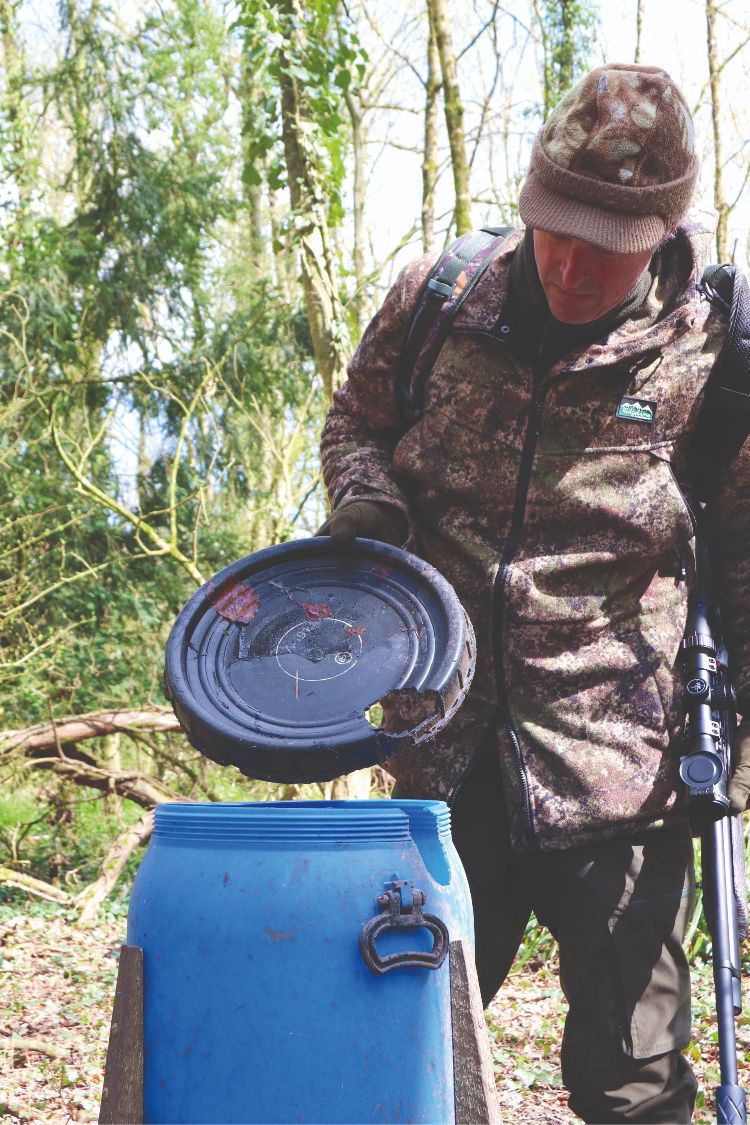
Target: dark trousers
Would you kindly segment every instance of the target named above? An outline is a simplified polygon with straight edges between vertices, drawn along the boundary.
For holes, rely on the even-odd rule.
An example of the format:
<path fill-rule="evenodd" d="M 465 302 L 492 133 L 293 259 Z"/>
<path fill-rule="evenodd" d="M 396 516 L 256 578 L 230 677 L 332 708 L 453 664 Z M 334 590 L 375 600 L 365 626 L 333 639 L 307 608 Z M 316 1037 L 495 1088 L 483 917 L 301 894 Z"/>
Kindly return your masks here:
<path fill-rule="evenodd" d="M 509 847 L 501 777 L 494 747 L 484 747 L 466 779 L 452 809 L 453 836 L 470 885 L 474 907 L 477 969 L 484 1002 L 488 1004 L 508 974 L 532 911 L 559 942 L 560 982 L 569 1006 L 561 1048 L 562 1074 L 571 1109 L 587 1122 L 681 1123 L 691 1121 L 697 1085 L 691 1069 L 680 1051 L 690 1040 L 690 977 L 682 944 L 694 897 L 692 840 L 686 825 L 564 851 L 516 855 Z"/>

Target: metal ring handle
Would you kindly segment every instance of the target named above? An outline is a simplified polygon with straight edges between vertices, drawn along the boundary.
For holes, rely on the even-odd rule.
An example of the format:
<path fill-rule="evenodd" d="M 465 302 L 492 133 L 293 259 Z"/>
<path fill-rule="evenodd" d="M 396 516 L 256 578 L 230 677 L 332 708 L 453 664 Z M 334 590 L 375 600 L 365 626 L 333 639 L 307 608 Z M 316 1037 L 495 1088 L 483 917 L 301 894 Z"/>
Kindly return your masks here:
<path fill-rule="evenodd" d="M 384 912 L 365 923 L 360 934 L 360 950 L 365 963 L 374 973 L 381 975 L 396 968 L 407 967 L 420 967 L 428 969 L 438 969 L 445 959 L 449 945 L 449 935 L 445 923 L 435 915 L 423 913 L 424 895 L 419 890 L 413 889 L 411 908 L 403 909 L 399 889 L 393 889 L 378 897 L 378 904 Z M 433 947 L 430 951 L 408 950 L 384 956 L 378 953 L 375 943 L 378 936 L 386 930 L 425 928 L 433 935 Z"/>

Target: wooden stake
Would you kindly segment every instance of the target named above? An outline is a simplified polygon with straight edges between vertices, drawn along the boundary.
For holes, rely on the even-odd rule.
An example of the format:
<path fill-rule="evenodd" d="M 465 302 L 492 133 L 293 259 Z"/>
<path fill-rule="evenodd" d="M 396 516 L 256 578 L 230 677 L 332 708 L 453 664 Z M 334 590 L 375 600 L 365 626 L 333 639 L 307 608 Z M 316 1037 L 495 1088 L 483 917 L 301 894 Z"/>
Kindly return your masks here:
<path fill-rule="evenodd" d="M 117 981 L 106 1061 L 104 1085 L 99 1117 L 99 1125 L 143 1125 L 144 1107 L 144 987 L 143 950 L 139 947 L 123 945 L 121 949 Z"/>
<path fill-rule="evenodd" d="M 450 942 L 449 953 L 454 1075 L 455 1119 L 456 1125 L 503 1125 L 497 1101 L 487 1030 L 473 955 L 468 942 L 462 939 Z"/>

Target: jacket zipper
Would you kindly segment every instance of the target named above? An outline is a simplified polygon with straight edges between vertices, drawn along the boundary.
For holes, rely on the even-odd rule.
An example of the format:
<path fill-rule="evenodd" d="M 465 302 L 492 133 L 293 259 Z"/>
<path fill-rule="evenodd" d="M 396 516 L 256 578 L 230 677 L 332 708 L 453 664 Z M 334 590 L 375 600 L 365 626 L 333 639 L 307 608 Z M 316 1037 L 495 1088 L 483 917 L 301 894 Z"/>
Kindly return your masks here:
<path fill-rule="evenodd" d="M 678 479 L 671 461 L 667 460 L 666 464 L 691 525 L 693 537 L 698 536 L 698 518 L 687 498 Z M 679 565 L 678 581 L 684 583 L 688 582 L 688 570 L 686 554 L 683 548 L 679 547 L 676 552 Z"/>
<path fill-rule="evenodd" d="M 685 509 L 691 524 L 694 537 L 697 533 L 698 528 L 697 523 L 697 518 L 693 510 L 684 493 L 670 460 L 665 461 L 665 462 L 675 485 L 679 496 Z"/>
<path fill-rule="evenodd" d="M 512 724 L 502 663 L 501 637 L 503 612 L 503 587 L 510 564 L 520 542 L 527 497 L 536 445 L 541 433 L 540 426 L 544 402 L 549 384 L 539 383 L 539 377 L 544 368 L 541 363 L 546 337 L 545 331 L 532 370 L 534 387 L 521 457 L 510 533 L 493 586 L 492 603 L 492 631 L 495 677 L 498 700 L 496 718 L 502 719 L 511 742 L 521 784 L 526 822 L 532 841 L 536 835 L 531 810 L 529 782 L 519 738 Z M 454 804 L 471 770 L 472 760 L 446 799 L 450 807 Z M 506 339 L 494 332 L 473 329 L 464 330 L 464 334 L 485 336 L 497 343 L 506 343 Z"/>
<path fill-rule="evenodd" d="M 494 663 L 498 703 L 495 718 L 502 717 L 512 744 L 522 788 L 526 819 L 531 837 L 535 836 L 531 808 L 528 778 L 518 735 L 512 725 L 503 673 L 499 631 L 502 626 L 502 587 L 512 558 L 519 544 L 532 465 L 537 441 L 541 433 L 540 423 L 547 386 L 536 386 L 533 394 L 519 468 L 511 529 L 504 553 L 493 585 L 492 604 L 492 628 Z M 474 764 L 474 757 L 448 795 L 447 802 L 450 807 L 454 804 Z"/>
<path fill-rule="evenodd" d="M 509 330 L 506 325 L 499 330 L 504 334 L 499 336 L 497 330 L 482 329 L 473 327 L 469 328 L 465 328 L 459 327 L 451 329 L 451 335 L 462 335 L 475 336 L 487 338 L 495 343 L 506 344 L 504 329 Z"/>
<path fill-rule="evenodd" d="M 520 542 L 533 461 L 537 443 L 541 433 L 540 426 L 547 386 L 538 384 L 534 390 L 520 463 L 511 529 L 493 587 L 493 612 L 492 631 L 496 688 L 498 697 L 498 716 L 504 723 L 513 748 L 523 795 L 524 808 L 528 829 L 532 838 L 536 835 L 532 816 L 528 777 L 518 734 L 512 724 L 502 658 L 502 634 L 504 610 L 504 588 L 511 561 L 515 555 Z"/>

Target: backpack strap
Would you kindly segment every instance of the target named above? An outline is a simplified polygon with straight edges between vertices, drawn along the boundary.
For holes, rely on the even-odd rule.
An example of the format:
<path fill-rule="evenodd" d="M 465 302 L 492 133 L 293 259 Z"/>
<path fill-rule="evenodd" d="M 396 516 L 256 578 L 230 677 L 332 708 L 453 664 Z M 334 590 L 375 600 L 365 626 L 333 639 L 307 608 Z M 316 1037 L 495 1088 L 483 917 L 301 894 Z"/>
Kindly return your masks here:
<path fill-rule="evenodd" d="M 705 268 L 699 288 L 705 298 L 729 314 L 729 325 L 725 342 L 715 362 L 705 390 L 703 403 L 691 442 L 689 459 L 695 483 L 695 495 L 701 501 L 708 502 L 723 469 L 739 451 L 750 433 L 750 290 L 745 274 L 734 265 L 714 265 Z"/>
<path fill-rule="evenodd" d="M 406 424 L 412 425 L 421 417 L 424 385 L 447 335 L 454 317 L 474 287 L 501 249 L 514 227 L 488 227 L 461 237 L 445 250 L 422 287 L 407 335 L 398 373 L 397 387 Z"/>

